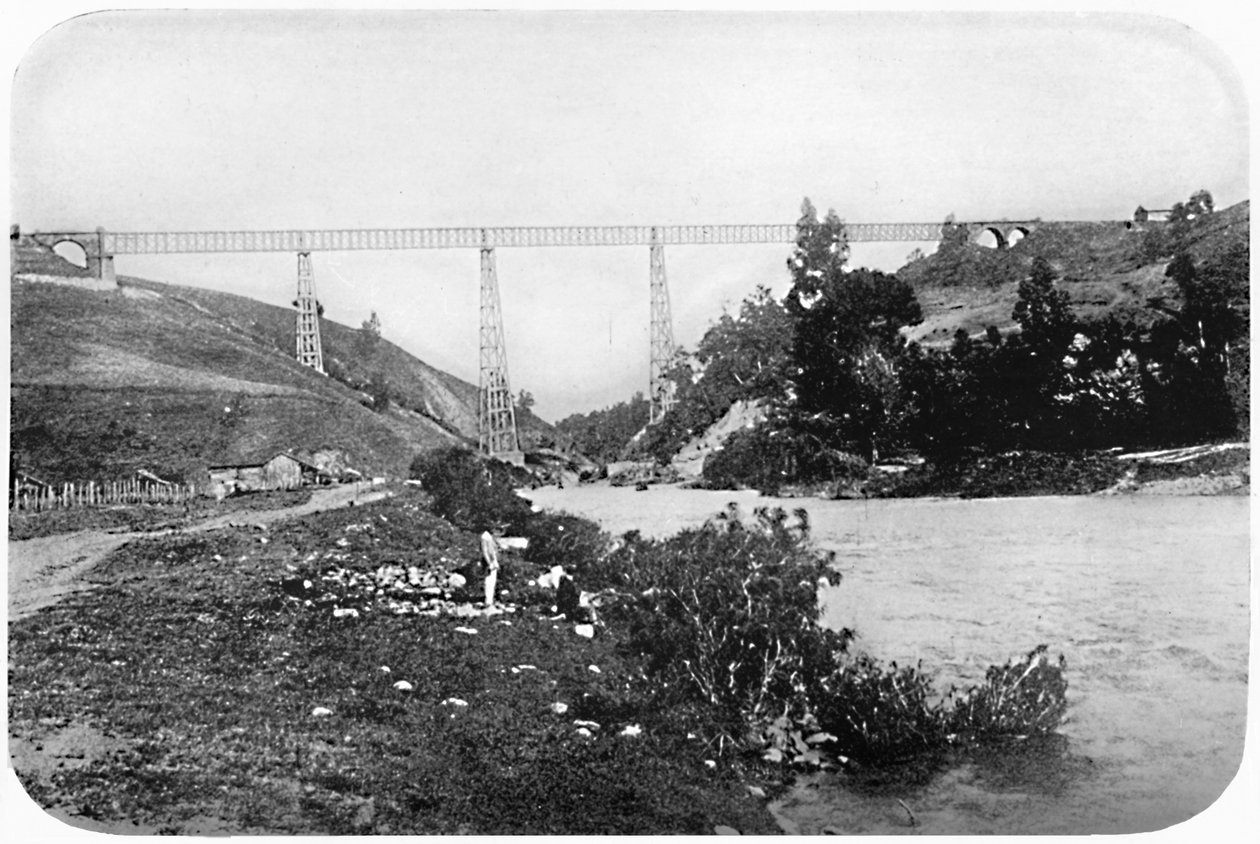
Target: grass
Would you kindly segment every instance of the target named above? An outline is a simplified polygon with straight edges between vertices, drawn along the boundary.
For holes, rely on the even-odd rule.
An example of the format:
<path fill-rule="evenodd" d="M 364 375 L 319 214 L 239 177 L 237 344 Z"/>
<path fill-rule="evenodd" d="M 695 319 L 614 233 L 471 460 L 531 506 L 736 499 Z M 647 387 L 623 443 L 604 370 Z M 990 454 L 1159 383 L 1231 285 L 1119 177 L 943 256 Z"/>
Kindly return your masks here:
<path fill-rule="evenodd" d="M 33 794 L 85 816 L 120 823 L 136 820 L 167 832 L 180 832 L 192 818 L 217 817 L 232 832 L 351 834 L 366 833 L 708 833 L 718 824 L 762 834 L 776 829 L 762 802 L 748 796 L 735 765 L 705 766 L 708 750 L 674 718 L 649 706 L 635 662 L 619 653 L 612 636 L 583 637 L 540 605 L 489 618 L 432 618 L 393 614 L 370 602 L 357 616 L 335 617 L 330 606 L 291 595 L 293 581 L 318 583 L 328 569 L 372 572 L 388 561 L 441 573 L 468 567 L 477 557 L 476 539 L 428 513 L 417 494 L 290 521 L 265 534 L 235 529 L 132 543 L 116 552 L 92 574 L 100 587 L 13 624 L 10 631 L 10 733 L 37 742 L 61 725 L 87 725 L 115 739 L 115 749 L 43 776 L 19 765 L 19 774 Z M 503 581 L 518 582 L 528 566 L 509 555 Z M 584 736 L 575 719 L 597 721 Z M 639 736 L 618 735 L 631 724 L 643 730 Z"/>

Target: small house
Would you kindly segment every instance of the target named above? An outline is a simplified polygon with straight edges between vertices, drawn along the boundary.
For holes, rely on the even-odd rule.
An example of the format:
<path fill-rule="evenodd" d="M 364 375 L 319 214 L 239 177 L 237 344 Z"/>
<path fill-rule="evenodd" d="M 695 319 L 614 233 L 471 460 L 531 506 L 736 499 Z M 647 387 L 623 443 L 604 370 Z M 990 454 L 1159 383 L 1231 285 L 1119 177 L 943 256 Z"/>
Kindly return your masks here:
<path fill-rule="evenodd" d="M 265 460 L 212 466 L 208 467 L 211 485 L 222 485 L 227 493 L 272 490 L 289 490 L 318 482 L 321 473 L 319 469 L 289 454 L 279 453 Z"/>
<path fill-rule="evenodd" d="M 1168 222 L 1173 211 L 1170 209 L 1149 210 L 1139 205 L 1134 214 L 1133 222 L 1139 223 L 1152 222 Z"/>

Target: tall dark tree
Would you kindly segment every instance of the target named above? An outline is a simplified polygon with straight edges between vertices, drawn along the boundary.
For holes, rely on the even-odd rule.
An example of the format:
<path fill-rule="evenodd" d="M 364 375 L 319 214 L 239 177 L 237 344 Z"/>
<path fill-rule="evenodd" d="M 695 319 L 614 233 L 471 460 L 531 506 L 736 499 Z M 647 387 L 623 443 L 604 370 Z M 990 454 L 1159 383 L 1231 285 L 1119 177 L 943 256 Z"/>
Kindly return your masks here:
<path fill-rule="evenodd" d="M 1039 256 L 1033 261 L 1029 276 L 1019 284 L 1017 300 L 1011 316 L 1021 327 L 1021 335 L 1025 344 L 1036 352 L 1051 353 L 1063 347 L 1070 340 L 1076 329 L 1076 321 L 1071 308 L 1068 294 L 1055 288 L 1056 274 L 1048 261 Z"/>
<path fill-rule="evenodd" d="M 856 450 L 868 458 L 875 456 L 896 402 L 896 359 L 904 345 L 899 329 L 922 321 L 922 311 L 912 289 L 894 276 L 866 269 L 846 271 L 847 246 L 843 224 L 833 211 L 820 223 L 807 200 L 798 228 L 797 246 L 788 264 L 794 283 L 784 303 L 794 325 L 791 380 L 795 397 L 793 427 L 809 431 L 829 448 Z"/>

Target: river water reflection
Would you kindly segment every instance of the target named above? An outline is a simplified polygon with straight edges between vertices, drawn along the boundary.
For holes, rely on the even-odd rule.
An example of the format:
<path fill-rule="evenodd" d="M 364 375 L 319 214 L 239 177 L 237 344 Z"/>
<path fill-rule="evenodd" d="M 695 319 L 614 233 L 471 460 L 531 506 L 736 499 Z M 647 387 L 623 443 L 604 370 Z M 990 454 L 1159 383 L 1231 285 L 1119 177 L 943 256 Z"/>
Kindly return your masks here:
<path fill-rule="evenodd" d="M 775 807 L 786 825 L 808 835 L 828 826 L 853 833 L 1112 833 L 1156 830 L 1184 821 L 1212 804 L 1233 778 L 1241 761 L 1246 723 L 1249 622 L 1249 502 L 1246 498 L 1129 496 L 959 500 L 830 501 L 763 498 L 754 493 L 591 487 L 560 490 L 548 487 L 528 494 L 536 504 L 592 517 L 614 534 L 634 528 L 659 537 L 701 522 L 734 500 L 747 512 L 764 505 L 809 509 L 816 545 L 837 551 L 842 581 L 825 595 L 824 624 L 856 628 L 859 646 L 880 659 L 922 664 L 941 689 L 980 681 L 987 666 L 1021 655 L 1042 642 L 1067 658 L 1070 708 L 1061 748 L 1024 761 L 1011 757 L 960 764 L 916 788 L 860 794 L 829 775 L 806 780 Z"/>

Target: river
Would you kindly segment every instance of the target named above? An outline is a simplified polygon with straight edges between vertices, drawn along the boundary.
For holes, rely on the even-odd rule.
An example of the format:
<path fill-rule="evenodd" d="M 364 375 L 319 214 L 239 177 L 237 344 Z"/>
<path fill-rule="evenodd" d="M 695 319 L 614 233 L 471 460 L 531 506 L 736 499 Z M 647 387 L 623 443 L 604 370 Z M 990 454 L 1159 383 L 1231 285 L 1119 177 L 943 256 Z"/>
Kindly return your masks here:
<path fill-rule="evenodd" d="M 982 680 L 985 669 L 1044 643 L 1067 660 L 1070 706 L 1061 746 L 1033 758 L 962 762 L 922 784 L 893 791 L 856 793 L 830 774 L 807 777 L 773 807 L 786 829 L 799 832 L 969 834 L 1076 834 L 1145 832 L 1181 823 L 1212 805 L 1239 771 L 1246 727 L 1249 651 L 1249 500 L 1241 497 L 1047 497 L 1014 499 L 833 501 L 765 498 L 751 492 L 705 492 L 657 486 L 646 491 L 597 485 L 527 493 L 537 505 L 591 517 L 615 534 L 632 528 L 659 537 L 699 523 L 734 500 L 746 513 L 760 505 L 808 509 L 817 546 L 837 551 L 842 580 L 824 594 L 824 624 L 855 628 L 858 647 L 881 659 L 922 664 L 941 690 Z"/>

